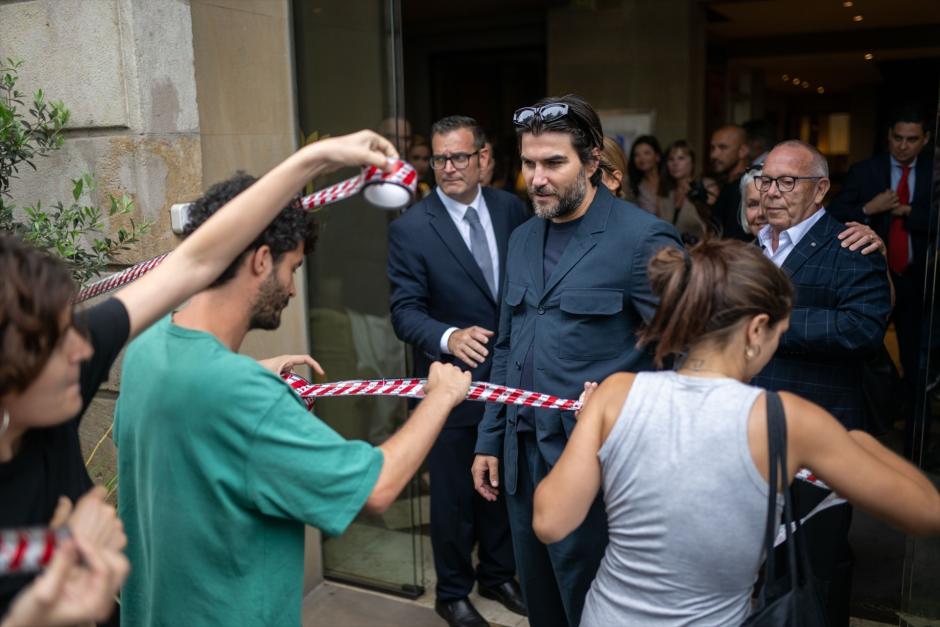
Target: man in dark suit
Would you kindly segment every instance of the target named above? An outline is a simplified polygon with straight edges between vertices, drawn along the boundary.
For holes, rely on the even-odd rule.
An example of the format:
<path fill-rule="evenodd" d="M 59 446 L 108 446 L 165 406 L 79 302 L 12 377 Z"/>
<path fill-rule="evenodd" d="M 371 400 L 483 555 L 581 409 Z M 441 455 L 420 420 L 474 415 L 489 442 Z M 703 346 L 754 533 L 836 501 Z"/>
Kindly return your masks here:
<path fill-rule="evenodd" d="M 500 279 L 505 264 L 510 233 L 527 218 L 522 201 L 510 194 L 479 185 L 481 170 L 490 158 L 482 131 L 473 118 L 452 115 L 433 124 L 431 164 L 438 187 L 389 226 L 388 262 L 392 323 L 399 338 L 413 346 L 416 375 L 423 375 L 435 359 L 471 368 L 473 380 L 489 380 L 492 360 L 488 347 L 498 325 L 498 303 L 504 288 Z M 454 409 L 428 457 L 430 477 L 431 538 L 437 578 L 435 610 L 453 626 L 487 625 L 468 598 L 476 579 L 481 596 L 497 599 L 513 612 L 525 614 L 525 605 L 515 577 L 515 566 L 505 501 L 490 502 L 475 493 L 468 469 L 472 463 L 477 427 L 485 406 L 477 402 L 465 402 Z M 471 557 L 472 548 L 479 541 L 479 564 L 475 571 Z"/>
<path fill-rule="evenodd" d="M 861 370 L 862 360 L 882 345 L 890 308 L 890 292 L 883 255 L 860 255 L 843 246 L 837 236 L 845 227 L 821 207 L 830 185 L 826 160 L 813 146 L 792 139 L 777 145 L 767 157 L 761 175 L 755 177 L 768 223 L 757 236 L 766 255 L 792 278 L 796 294 L 788 331 L 782 336 L 776 354 L 752 383 L 774 391 L 784 390 L 798 394 L 828 410 L 848 429 L 863 429 L 865 422 Z M 848 625 L 852 564 L 852 552 L 847 540 L 852 509 L 846 504 L 825 510 L 808 521 L 803 527 L 815 576 L 824 584 L 830 626 Z M 798 500 L 798 515 L 803 516 L 828 493 L 803 482 L 796 482 L 793 488 Z"/>
<path fill-rule="evenodd" d="M 723 238 L 731 238 L 749 242 L 753 237 L 742 228 L 738 215 L 741 201 L 740 180 L 748 165 L 749 153 L 746 130 L 740 126 L 732 124 L 717 129 L 713 134 L 710 143 L 710 163 L 712 171 L 723 183 L 720 193 L 712 208 L 712 220 Z"/>
<path fill-rule="evenodd" d="M 842 221 L 856 221 L 869 224 L 888 245 L 889 266 L 896 293 L 896 302 L 892 317 L 897 333 L 908 405 L 905 410 L 908 415 L 905 443 L 907 454 L 913 449 L 914 428 L 910 416 L 913 412 L 915 382 L 919 369 L 920 333 L 921 329 L 933 164 L 929 153 L 920 154 L 930 141 L 930 133 L 926 129 L 926 117 L 915 109 L 906 108 L 897 111 L 892 117 L 888 130 L 888 153 L 857 163 L 850 168 L 843 187 L 830 206 L 833 216 Z"/>
<path fill-rule="evenodd" d="M 652 368 L 650 354 L 636 348 L 636 329 L 653 314 L 658 303 L 652 293 L 646 271 L 649 258 L 664 246 L 682 247 L 674 227 L 635 206 L 615 198 L 600 182 L 599 158 L 603 137 L 597 113 L 581 98 L 571 95 L 542 101 L 515 113 L 523 173 L 536 216 L 517 229 L 510 239 L 503 298 L 491 382 L 576 399 L 588 381 L 600 381 L 616 371 Z M 533 627 L 578 625 L 585 598 L 607 543 L 606 514 L 599 494 L 582 526 L 562 541 L 544 546 L 531 529 L 534 489 L 559 457 L 576 422 L 573 412 L 489 404 L 479 428 L 473 472 L 476 489 L 489 500 L 497 499 L 503 474 L 518 568 Z"/>

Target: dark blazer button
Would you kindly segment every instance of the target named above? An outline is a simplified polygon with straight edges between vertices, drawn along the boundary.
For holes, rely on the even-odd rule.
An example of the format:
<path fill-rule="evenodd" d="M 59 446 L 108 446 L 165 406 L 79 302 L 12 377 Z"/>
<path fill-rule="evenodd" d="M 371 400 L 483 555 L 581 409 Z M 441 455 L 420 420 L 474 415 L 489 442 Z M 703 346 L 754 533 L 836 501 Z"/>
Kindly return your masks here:
<path fill-rule="evenodd" d="M 521 370 L 522 366 L 522 365 L 519 361 L 515 361 L 514 363 L 515 367 L 519 370 Z"/>
<path fill-rule="evenodd" d="M 537 310 L 538 314 L 541 315 L 545 313 L 545 311 L 544 307 L 540 306 L 539 306 Z"/>

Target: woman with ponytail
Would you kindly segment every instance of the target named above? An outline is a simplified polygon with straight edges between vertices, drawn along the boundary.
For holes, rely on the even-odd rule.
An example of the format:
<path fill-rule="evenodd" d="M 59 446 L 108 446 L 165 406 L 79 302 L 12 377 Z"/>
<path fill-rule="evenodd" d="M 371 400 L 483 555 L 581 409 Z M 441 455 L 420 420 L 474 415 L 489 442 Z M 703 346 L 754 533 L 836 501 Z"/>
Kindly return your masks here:
<path fill-rule="evenodd" d="M 686 354 L 676 371 L 613 374 L 593 392 L 559 461 L 535 492 L 533 528 L 543 543 L 558 542 L 581 523 L 598 489 L 603 488 L 608 521 L 609 544 L 586 600 L 581 625 L 739 625 L 751 611 L 750 597 L 762 560 L 768 489 L 768 457 L 766 401 L 764 391 L 746 383 L 767 364 L 788 326 L 794 293 L 788 278 L 755 247 L 729 240 L 703 242 L 688 253 L 666 248 L 651 260 L 648 273 L 661 305 L 639 341 L 655 346 L 655 359 L 660 366 L 666 356 Z M 861 431 L 847 431 L 825 410 L 792 394 L 781 393 L 787 428 L 787 477 L 805 466 L 847 500 L 904 531 L 919 535 L 940 534 L 940 493 L 918 470 Z"/>

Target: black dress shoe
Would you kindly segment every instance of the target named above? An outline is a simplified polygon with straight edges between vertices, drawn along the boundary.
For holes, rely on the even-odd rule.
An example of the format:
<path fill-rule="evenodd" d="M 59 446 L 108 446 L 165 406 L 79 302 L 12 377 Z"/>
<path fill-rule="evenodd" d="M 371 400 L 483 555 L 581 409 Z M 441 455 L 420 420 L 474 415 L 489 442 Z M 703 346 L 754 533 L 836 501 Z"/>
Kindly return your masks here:
<path fill-rule="evenodd" d="M 523 616 L 527 616 L 527 608 L 518 583 L 513 579 L 505 582 L 493 588 L 487 588 L 481 585 L 478 588 L 480 596 L 485 598 L 497 600 L 508 610 Z"/>
<path fill-rule="evenodd" d="M 451 601 L 441 601 L 439 600 L 435 602 L 435 611 L 452 627 L 489 627 L 489 623 L 483 618 L 469 600 L 467 597 Z"/>

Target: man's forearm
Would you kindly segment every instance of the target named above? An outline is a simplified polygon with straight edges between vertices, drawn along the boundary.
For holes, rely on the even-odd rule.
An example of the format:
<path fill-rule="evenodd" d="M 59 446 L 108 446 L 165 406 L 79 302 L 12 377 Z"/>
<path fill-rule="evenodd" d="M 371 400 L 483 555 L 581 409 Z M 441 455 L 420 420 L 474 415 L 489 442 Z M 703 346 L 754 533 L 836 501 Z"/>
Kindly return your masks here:
<path fill-rule="evenodd" d="M 419 404 L 403 427 L 379 447 L 384 454 L 384 462 L 373 493 L 379 495 L 379 501 L 392 502 L 416 472 L 425 458 L 444 425 L 452 407 L 452 403 L 446 394 L 432 392 Z"/>

